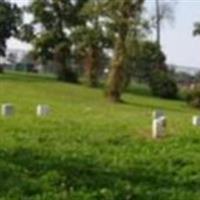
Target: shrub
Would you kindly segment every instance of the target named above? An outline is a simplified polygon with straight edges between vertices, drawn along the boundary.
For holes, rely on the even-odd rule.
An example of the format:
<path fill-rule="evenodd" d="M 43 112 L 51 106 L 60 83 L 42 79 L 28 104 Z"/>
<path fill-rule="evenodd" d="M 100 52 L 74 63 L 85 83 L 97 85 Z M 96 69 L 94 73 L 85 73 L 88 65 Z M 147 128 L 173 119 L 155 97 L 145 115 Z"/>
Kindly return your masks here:
<path fill-rule="evenodd" d="M 153 94 L 154 95 L 162 98 L 173 99 L 177 98 L 178 90 L 177 84 L 176 83 L 168 73 L 164 71 L 158 71 L 158 70 L 154 72 L 153 71 L 152 76 L 150 82 L 150 87 Z"/>
<path fill-rule="evenodd" d="M 185 95 L 186 96 L 186 100 L 188 103 L 190 105 L 197 108 L 200 108 L 200 86 L 198 86 L 192 90 L 188 91 L 187 92 Z"/>
<path fill-rule="evenodd" d="M 60 82 L 61 81 L 72 83 L 78 83 L 78 73 L 77 73 L 73 70 L 69 68 L 66 67 L 57 72 L 57 78 Z"/>

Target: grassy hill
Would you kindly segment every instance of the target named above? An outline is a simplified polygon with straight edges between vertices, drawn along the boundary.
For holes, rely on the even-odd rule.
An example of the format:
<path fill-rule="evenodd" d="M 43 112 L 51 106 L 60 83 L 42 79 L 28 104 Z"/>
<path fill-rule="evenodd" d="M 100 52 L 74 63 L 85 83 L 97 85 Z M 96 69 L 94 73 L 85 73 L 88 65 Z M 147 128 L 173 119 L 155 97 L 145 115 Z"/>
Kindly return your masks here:
<path fill-rule="evenodd" d="M 32 75 L 13 74 L 0 75 L 0 103 L 11 102 L 16 106 L 16 116 L 6 119 L 0 116 L 0 200 L 111 200 L 196 200 L 200 199 L 200 129 L 191 125 L 191 119 L 194 114 L 199 114 L 198 110 L 191 109 L 184 102 L 163 100 L 157 99 L 145 94 L 141 88 L 137 87 L 133 88 L 132 93 L 123 95 L 126 103 L 119 105 L 114 105 L 104 100 L 102 90 L 89 89 L 83 86 L 73 85 L 56 82 L 52 77 L 40 77 Z M 151 121 L 152 111 L 157 108 L 165 109 L 168 119 L 167 138 L 156 141 L 151 138 Z M 36 118 L 35 109 L 38 103 L 49 104 L 52 108 L 52 114 L 46 118 Z"/>

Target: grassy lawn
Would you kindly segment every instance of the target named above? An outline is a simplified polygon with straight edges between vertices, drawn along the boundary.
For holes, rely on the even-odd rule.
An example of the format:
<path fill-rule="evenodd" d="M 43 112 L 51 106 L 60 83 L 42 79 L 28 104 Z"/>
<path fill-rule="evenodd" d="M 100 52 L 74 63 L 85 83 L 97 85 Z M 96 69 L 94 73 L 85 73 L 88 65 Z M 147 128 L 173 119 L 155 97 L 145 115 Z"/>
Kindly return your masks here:
<path fill-rule="evenodd" d="M 0 103 L 11 102 L 16 106 L 16 116 L 6 119 L 0 116 L 0 200 L 137 200 L 200 200 L 200 129 L 192 126 L 191 121 L 192 116 L 200 111 L 188 107 L 184 102 L 163 100 L 157 99 L 147 95 L 136 87 L 124 96 L 125 103 L 120 105 L 114 105 L 104 100 L 102 90 L 95 90 L 82 86 L 66 84 L 57 82 L 51 77 L 39 77 L 34 75 L 14 74 L 8 74 L 0 75 Z M 151 138 L 151 119 L 152 111 L 157 108 L 165 109 L 168 119 L 167 138 L 156 141 Z M 51 105 L 53 112 L 49 117 L 40 119 L 35 116 L 36 105 L 40 103 Z"/>

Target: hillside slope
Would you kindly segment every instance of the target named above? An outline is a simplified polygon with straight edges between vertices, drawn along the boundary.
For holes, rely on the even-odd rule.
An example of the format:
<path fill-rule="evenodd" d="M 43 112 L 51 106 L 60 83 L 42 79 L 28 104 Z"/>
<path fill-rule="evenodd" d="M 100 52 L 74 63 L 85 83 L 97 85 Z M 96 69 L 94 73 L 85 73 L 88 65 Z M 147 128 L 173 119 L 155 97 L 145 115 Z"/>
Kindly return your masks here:
<path fill-rule="evenodd" d="M 125 103 L 120 105 L 114 105 L 106 101 L 101 90 L 90 89 L 83 86 L 66 84 L 57 82 L 52 77 L 38 77 L 33 75 L 13 74 L 0 75 L 0 103 L 9 102 L 15 104 L 16 112 L 14 117 L 6 119 L 0 116 L 0 199 L 53 200 L 67 199 L 72 200 L 136 200 L 156 199 L 167 200 L 200 200 L 200 147 L 200 129 L 191 126 L 191 119 L 194 114 L 198 114 L 197 110 L 189 108 L 184 102 L 160 100 L 149 96 L 139 95 L 138 88 L 134 88 L 135 94 L 124 94 Z M 168 119 L 167 137 L 163 140 L 155 141 L 151 139 L 151 119 L 152 111 L 157 108 L 165 109 Z M 53 113 L 47 118 L 36 118 L 35 113 L 36 104 L 50 104 Z"/>

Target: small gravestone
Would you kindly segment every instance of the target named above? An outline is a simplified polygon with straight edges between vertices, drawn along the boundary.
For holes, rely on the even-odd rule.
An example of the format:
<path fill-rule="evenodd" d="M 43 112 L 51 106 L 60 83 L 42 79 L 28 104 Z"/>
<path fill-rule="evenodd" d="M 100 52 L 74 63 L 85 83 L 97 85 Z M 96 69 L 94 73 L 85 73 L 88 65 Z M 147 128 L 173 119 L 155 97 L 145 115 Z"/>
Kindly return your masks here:
<path fill-rule="evenodd" d="M 157 119 L 164 116 L 165 115 L 163 111 L 161 110 L 156 110 L 154 111 L 153 111 L 152 115 L 153 119 Z"/>
<path fill-rule="evenodd" d="M 49 115 L 50 113 L 50 107 L 47 105 L 38 105 L 36 111 L 37 116 L 40 117 L 45 117 Z"/>
<path fill-rule="evenodd" d="M 192 120 L 192 124 L 195 126 L 200 126 L 200 116 L 194 116 Z"/>
<path fill-rule="evenodd" d="M 2 116 L 7 117 L 12 117 L 10 116 L 14 115 L 14 106 L 13 105 L 8 103 L 9 104 L 3 104 L 1 108 L 1 112 Z"/>
<path fill-rule="evenodd" d="M 192 84 L 189 86 L 190 90 L 195 90 L 196 88 L 196 84 L 192 83 L 194 84 Z"/>
<path fill-rule="evenodd" d="M 152 127 L 152 137 L 155 139 L 163 137 L 165 134 L 166 125 L 167 125 L 166 117 L 163 116 L 159 118 L 153 120 Z"/>

